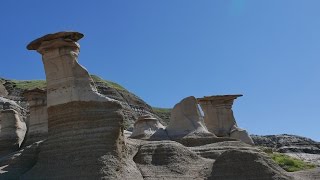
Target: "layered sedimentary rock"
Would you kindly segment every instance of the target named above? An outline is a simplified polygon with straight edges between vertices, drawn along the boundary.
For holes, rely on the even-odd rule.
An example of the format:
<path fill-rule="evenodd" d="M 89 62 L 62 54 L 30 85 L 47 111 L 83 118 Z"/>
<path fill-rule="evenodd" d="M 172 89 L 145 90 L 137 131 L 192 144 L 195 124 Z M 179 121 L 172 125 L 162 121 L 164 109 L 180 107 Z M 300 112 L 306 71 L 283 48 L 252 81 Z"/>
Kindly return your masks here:
<path fill-rule="evenodd" d="M 78 57 L 80 46 L 77 41 L 83 37 L 83 34 L 76 32 L 58 32 L 60 33 L 51 34 L 44 36 L 30 43 L 27 47 L 30 50 L 36 50 L 42 55 L 42 59 L 45 69 L 47 85 L 47 107 L 67 103 L 73 101 L 98 101 L 102 102 L 107 101 L 111 101 L 113 100 L 98 93 L 94 83 L 87 70 L 78 63 Z"/>
<path fill-rule="evenodd" d="M 2 157 L 12 152 L 16 151 L 20 148 L 22 144 L 27 130 L 26 125 L 24 121 L 21 117 L 18 112 L 12 109 L 7 109 L 9 110 L 4 110 L 0 111 L 1 130 L 0 135 L 0 157 Z"/>
<path fill-rule="evenodd" d="M 247 131 L 243 130 L 238 127 L 235 119 L 233 114 L 232 107 L 234 100 L 243 95 L 220 95 L 218 96 L 211 96 L 202 98 L 198 98 L 198 101 L 204 113 L 204 121 L 209 131 L 213 133 L 219 137 L 229 137 L 234 138 L 240 140 L 249 144 L 254 144 Z"/>
<path fill-rule="evenodd" d="M 30 115 L 27 123 L 28 131 L 26 138 L 26 142 L 25 145 L 28 145 L 40 140 L 42 140 L 46 138 L 48 133 L 48 119 L 47 106 L 47 102 L 46 91 L 41 89 L 35 88 L 37 89 L 30 90 L 25 92 L 24 95 L 27 100 L 28 100 L 29 108 Z"/>
<path fill-rule="evenodd" d="M 126 169 L 124 140 L 123 133 L 123 116 L 121 112 L 122 106 L 116 101 L 103 96 L 97 92 L 94 84 L 86 69 L 79 65 L 77 58 L 79 51 L 79 45 L 76 41 L 83 37 L 82 33 L 72 32 L 61 32 L 54 34 L 49 34 L 30 43 L 27 47 L 32 50 L 36 50 L 41 53 L 46 73 L 47 84 L 48 138 L 41 147 L 37 162 L 33 168 L 22 176 L 22 178 L 29 179 L 103 179 L 123 179 L 129 172 L 132 178 L 141 175 L 136 171 Z"/>
<path fill-rule="evenodd" d="M 171 112 L 171 118 L 169 124 L 166 129 L 167 132 L 170 137 L 181 137 L 192 134 L 200 135 L 211 135 L 213 134 L 209 132 L 204 124 L 204 122 L 197 105 L 197 101 L 195 97 L 191 96 L 182 100 L 182 101 L 175 105 Z"/>
<path fill-rule="evenodd" d="M 140 116 L 139 119 L 135 122 L 133 131 L 130 137 L 132 138 L 147 139 L 152 138 L 153 134 L 154 136 L 157 131 L 159 136 L 160 132 L 164 137 L 166 135 L 165 131 L 165 127 L 160 123 L 158 119 L 150 115 L 142 115 L 144 116 Z M 159 138 L 161 138 L 160 136 Z"/>

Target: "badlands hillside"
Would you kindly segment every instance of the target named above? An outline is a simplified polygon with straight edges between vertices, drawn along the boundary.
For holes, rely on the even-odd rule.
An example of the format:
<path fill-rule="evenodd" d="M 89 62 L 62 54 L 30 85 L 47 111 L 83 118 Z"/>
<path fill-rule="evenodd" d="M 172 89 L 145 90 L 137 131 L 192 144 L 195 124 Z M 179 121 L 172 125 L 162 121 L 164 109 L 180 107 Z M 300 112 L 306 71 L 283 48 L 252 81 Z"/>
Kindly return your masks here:
<path fill-rule="evenodd" d="M 78 63 L 79 46 L 78 42 L 84 35 L 77 32 L 60 32 L 53 34 L 49 34 L 33 41 L 27 46 L 27 50 L 35 50 L 40 53 L 39 58 L 44 64 L 46 75 L 46 80 L 11 80 L 0 77 L 0 179 L 127 179 L 138 180 L 146 179 L 150 180 L 161 179 L 214 179 L 230 180 L 265 179 L 299 179 L 303 180 L 320 179 L 320 143 L 310 139 L 293 135 L 273 135 L 267 136 L 249 135 L 250 130 L 240 129 L 233 115 L 232 106 L 235 100 L 242 95 L 219 95 L 196 98 L 192 96 L 184 98 L 171 109 L 159 108 L 152 107 L 137 96 L 116 83 L 102 79 L 96 75 L 92 75 Z M 203 117 L 200 112 L 199 105 L 204 113 Z"/>

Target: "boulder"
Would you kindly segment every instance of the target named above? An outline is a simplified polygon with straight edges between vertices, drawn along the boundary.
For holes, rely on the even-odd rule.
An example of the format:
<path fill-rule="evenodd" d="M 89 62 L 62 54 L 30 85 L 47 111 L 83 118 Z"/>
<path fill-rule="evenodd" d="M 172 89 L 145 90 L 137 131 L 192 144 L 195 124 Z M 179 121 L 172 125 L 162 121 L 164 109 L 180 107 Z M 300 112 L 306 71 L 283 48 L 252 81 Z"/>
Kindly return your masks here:
<path fill-rule="evenodd" d="M 164 130 L 165 128 L 159 121 L 158 119 L 150 115 L 142 115 L 144 116 L 140 116 L 139 119 L 135 122 L 133 131 L 130 137 L 130 138 L 147 139 L 153 138 L 157 138 L 161 139 L 161 136 L 157 137 L 151 137 L 157 132 L 159 133 L 155 134 L 158 135 L 162 134 L 163 138 L 168 139 L 168 138 Z M 160 133 L 161 130 L 162 133 Z"/>
<path fill-rule="evenodd" d="M 4 110 L 0 112 L 1 129 L 0 136 L 0 157 L 2 157 L 12 152 L 19 150 L 24 140 L 25 135 L 27 130 L 26 124 L 17 111 L 10 109 L 8 110 Z"/>
<path fill-rule="evenodd" d="M 230 137 L 236 139 L 237 139 L 248 144 L 253 145 L 254 145 L 254 143 L 247 131 L 236 126 L 233 126 L 233 127 L 230 132 Z"/>
<path fill-rule="evenodd" d="M 214 136 L 213 134 L 209 132 L 204 124 L 204 122 L 198 107 L 196 98 L 192 96 L 191 96 L 182 100 L 182 101 L 175 105 L 171 112 L 171 118 L 169 124 L 166 128 L 166 130 L 168 134 L 171 138 L 175 138 L 193 135 L 200 136 Z"/>

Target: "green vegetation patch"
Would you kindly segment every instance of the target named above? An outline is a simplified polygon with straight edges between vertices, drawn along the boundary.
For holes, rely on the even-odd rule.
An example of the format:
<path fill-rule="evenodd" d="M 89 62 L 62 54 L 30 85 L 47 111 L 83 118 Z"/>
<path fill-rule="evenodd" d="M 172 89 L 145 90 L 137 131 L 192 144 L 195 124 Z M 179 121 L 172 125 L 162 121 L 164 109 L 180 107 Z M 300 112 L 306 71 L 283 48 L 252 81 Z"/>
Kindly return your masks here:
<path fill-rule="evenodd" d="M 16 88 L 22 89 L 25 90 L 36 89 L 34 88 L 44 89 L 46 86 L 46 81 L 44 80 L 34 80 L 30 81 L 16 80 L 11 81 L 15 84 Z"/>
<path fill-rule="evenodd" d="M 114 82 L 110 81 L 104 80 L 98 76 L 94 75 L 90 75 L 92 79 L 96 82 L 101 83 L 107 86 L 118 90 L 127 91 L 125 88 L 118 84 Z"/>
<path fill-rule="evenodd" d="M 314 164 L 308 163 L 298 159 L 291 157 L 290 156 L 279 153 L 274 153 L 270 154 L 271 158 L 281 167 L 285 170 L 289 172 L 292 172 L 304 170 L 311 169 L 316 167 Z"/>
<path fill-rule="evenodd" d="M 152 107 L 153 111 L 159 113 L 170 113 L 172 109 L 170 108 L 166 108 Z"/>

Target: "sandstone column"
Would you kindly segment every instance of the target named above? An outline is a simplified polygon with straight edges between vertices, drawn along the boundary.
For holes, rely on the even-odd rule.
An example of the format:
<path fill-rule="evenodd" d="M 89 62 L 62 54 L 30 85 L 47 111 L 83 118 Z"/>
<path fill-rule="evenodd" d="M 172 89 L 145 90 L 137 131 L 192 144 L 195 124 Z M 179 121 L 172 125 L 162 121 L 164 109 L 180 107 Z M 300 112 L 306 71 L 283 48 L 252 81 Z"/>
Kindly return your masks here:
<path fill-rule="evenodd" d="M 26 141 L 25 145 L 29 145 L 35 142 L 46 139 L 48 132 L 48 123 L 47 104 L 47 100 L 46 91 L 41 89 L 36 88 L 36 89 L 29 90 L 23 93 L 24 96 L 27 100 L 29 104 L 30 109 L 30 113 L 29 120 L 27 124 L 28 128 L 28 132 L 26 137 Z"/>
<path fill-rule="evenodd" d="M 228 136 L 228 134 L 233 126 L 236 125 L 236 122 L 233 114 L 232 107 L 234 101 L 237 97 L 241 97 L 243 95 L 222 95 L 220 96 L 211 96 L 202 98 L 198 98 L 198 101 L 204 113 L 204 120 L 207 127 L 209 131 L 214 133 L 216 135 L 221 137 Z"/>
<path fill-rule="evenodd" d="M 80 45 L 76 42 L 83 37 L 83 34 L 76 32 L 60 32 L 53 34 L 49 34 L 33 41 L 27 47 L 28 50 L 37 50 L 42 56 L 42 60 L 44 65 L 47 83 L 47 94 L 48 100 L 47 105 L 48 107 L 73 101 L 112 101 L 112 100 L 98 93 L 93 81 L 86 69 L 78 63 L 78 57 L 80 50 Z"/>
<path fill-rule="evenodd" d="M 60 33 L 51 34 L 44 36 L 30 43 L 27 47 L 30 50 L 36 50 L 41 54 L 46 74 L 47 85 L 48 139 L 42 145 L 38 160 L 36 165 L 21 178 L 28 179 L 121 179 L 126 176 L 125 157 L 125 149 L 123 135 L 123 116 L 121 112 L 122 107 L 120 103 L 104 96 L 98 93 L 93 82 L 86 69 L 78 63 L 79 45 L 77 41 L 83 37 L 83 34 L 76 32 L 58 32 Z M 135 179 L 140 179 L 133 174 L 134 170 L 131 169 L 131 177 Z"/>
<path fill-rule="evenodd" d="M 204 113 L 204 120 L 207 127 L 209 131 L 213 133 L 219 137 L 231 137 L 240 140 L 249 144 L 253 144 L 253 141 L 245 130 L 238 128 L 236 121 L 233 114 L 232 107 L 234 100 L 243 95 L 218 95 L 216 96 L 210 96 L 202 98 L 198 98 L 198 101 Z"/>

